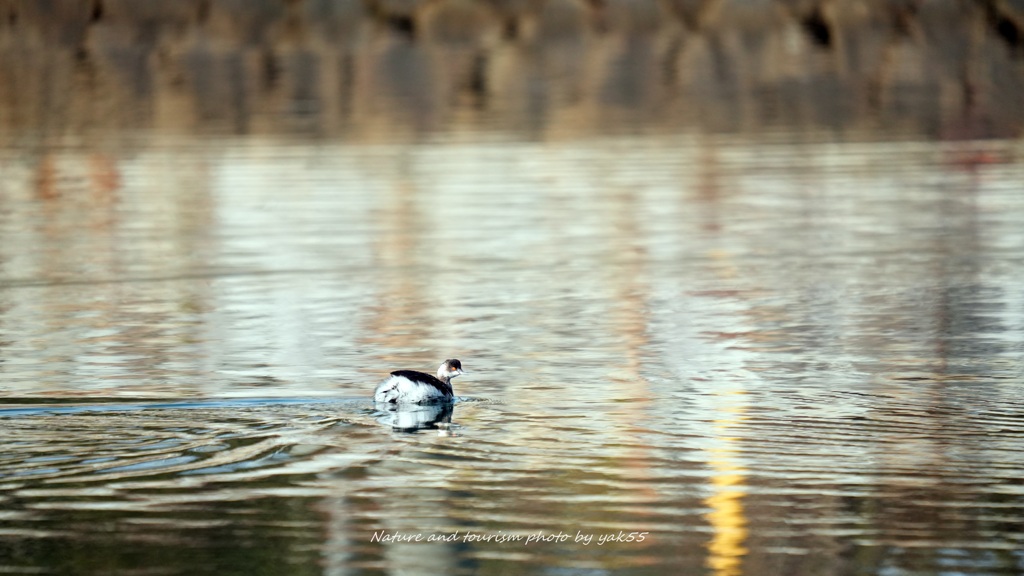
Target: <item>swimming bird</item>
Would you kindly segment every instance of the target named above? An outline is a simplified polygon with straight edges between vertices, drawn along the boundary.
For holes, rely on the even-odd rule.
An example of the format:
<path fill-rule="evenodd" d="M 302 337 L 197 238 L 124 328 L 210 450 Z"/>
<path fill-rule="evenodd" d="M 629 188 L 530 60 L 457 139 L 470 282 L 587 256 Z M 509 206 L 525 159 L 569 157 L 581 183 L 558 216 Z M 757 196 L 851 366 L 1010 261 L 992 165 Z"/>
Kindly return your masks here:
<path fill-rule="evenodd" d="M 450 402 L 454 400 L 454 395 L 450 380 L 455 377 L 463 374 L 461 362 L 457 359 L 447 359 L 438 368 L 436 377 L 426 373 L 412 370 L 399 370 L 391 372 L 389 377 L 379 384 L 374 391 L 374 400 L 378 402 L 419 404 L 437 402 Z"/>

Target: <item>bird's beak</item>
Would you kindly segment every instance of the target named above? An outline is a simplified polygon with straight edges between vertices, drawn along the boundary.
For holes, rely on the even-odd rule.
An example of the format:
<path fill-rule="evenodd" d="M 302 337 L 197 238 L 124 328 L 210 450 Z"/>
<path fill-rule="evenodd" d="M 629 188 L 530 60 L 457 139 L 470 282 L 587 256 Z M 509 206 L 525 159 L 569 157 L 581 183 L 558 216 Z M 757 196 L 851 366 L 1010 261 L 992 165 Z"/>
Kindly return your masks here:
<path fill-rule="evenodd" d="M 453 371 L 452 370 L 451 376 L 453 377 L 461 375 L 464 373 L 461 369 L 457 369 Z"/>

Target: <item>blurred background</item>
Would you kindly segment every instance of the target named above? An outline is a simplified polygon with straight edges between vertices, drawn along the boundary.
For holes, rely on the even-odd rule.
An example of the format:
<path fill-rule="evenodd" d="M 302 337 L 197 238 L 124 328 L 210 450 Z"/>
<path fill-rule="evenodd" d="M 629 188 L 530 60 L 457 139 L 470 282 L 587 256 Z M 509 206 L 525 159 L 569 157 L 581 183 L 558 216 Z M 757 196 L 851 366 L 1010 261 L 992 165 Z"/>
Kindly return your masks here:
<path fill-rule="evenodd" d="M 948 140 L 1018 136 L 1021 128 L 1024 5 L 1013 0 L 492 0 L 187 0 L 172 2 L 126 0 L 4 0 L 0 25 L 1 126 L 7 138 L 24 144 L 76 137 L 84 141 L 121 141 L 142 129 L 174 134 L 295 135 L 368 143 L 465 131 L 541 139 L 581 138 L 598 134 L 695 132 L 757 134 L 775 131 L 823 131 L 842 139 L 922 138 Z"/>
<path fill-rule="evenodd" d="M 1024 573 L 1024 288 L 1024 1 L 1008 0 L 0 0 L 0 458 L 0 572 L 29 574 L 665 574 L 1007 575 Z M 447 357 L 460 357 L 467 372 L 453 383 L 461 399 L 449 413 L 418 420 L 371 405 L 369 391 L 391 369 L 433 370 Z M 643 542 L 514 544 L 491 541 L 388 545 L 371 537 L 381 531 L 409 534 L 649 533 Z"/>

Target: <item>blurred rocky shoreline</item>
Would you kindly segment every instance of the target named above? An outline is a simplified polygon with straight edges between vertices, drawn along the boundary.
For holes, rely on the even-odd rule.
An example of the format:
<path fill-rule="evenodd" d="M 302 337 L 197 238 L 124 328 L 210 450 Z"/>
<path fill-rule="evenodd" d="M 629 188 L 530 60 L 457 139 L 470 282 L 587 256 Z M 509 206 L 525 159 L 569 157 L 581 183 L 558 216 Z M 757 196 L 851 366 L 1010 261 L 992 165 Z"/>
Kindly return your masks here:
<path fill-rule="evenodd" d="M 957 140 L 1019 137 L 1024 120 L 1024 0 L 177 0 L 0 0 L 0 135 L 7 137 L 107 134 L 140 129 L 173 133 L 298 134 L 369 141 L 463 131 L 512 132 L 534 138 L 566 138 L 598 133 L 823 131 L 851 138 L 920 137 Z"/>

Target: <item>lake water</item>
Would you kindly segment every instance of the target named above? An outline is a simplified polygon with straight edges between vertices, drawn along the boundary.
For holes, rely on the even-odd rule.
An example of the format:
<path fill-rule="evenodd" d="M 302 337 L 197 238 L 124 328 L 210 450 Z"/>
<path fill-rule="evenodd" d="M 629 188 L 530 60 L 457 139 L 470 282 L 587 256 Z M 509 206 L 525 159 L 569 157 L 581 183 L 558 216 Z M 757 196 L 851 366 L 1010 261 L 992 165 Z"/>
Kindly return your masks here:
<path fill-rule="evenodd" d="M 823 134 L 765 132 L 757 136 L 623 134 L 555 141 L 453 133 L 376 144 L 280 137 L 193 137 L 139 134 L 104 148 L 64 139 L 41 149 L 10 145 L 0 151 L 0 397 L 0 572 L 23 574 L 665 574 L 1018 574 L 1024 571 L 1024 238 L 1023 149 L 1018 141 L 840 141 Z M 373 386 L 392 368 L 432 370 L 446 357 L 460 357 L 468 374 L 454 381 L 459 401 L 451 412 L 379 412 L 369 399 Z"/>

